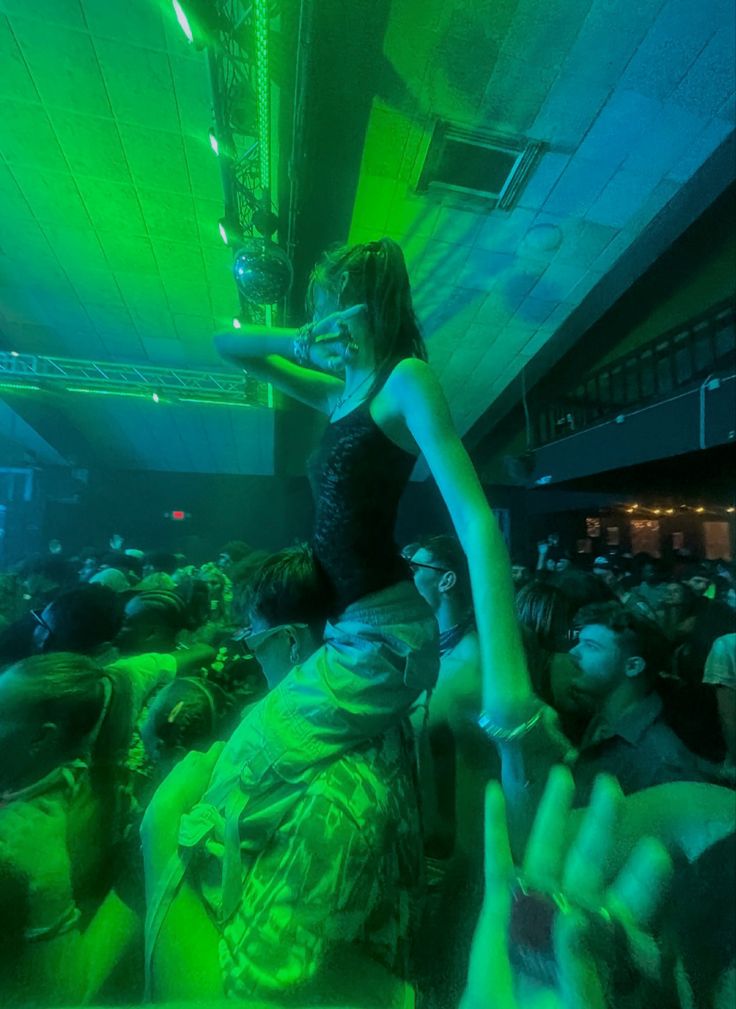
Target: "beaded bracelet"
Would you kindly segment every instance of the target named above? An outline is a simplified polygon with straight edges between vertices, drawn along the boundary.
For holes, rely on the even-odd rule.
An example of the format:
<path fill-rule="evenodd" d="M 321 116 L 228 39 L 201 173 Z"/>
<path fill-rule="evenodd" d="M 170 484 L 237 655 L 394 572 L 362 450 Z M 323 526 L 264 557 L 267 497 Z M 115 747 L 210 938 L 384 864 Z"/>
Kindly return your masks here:
<path fill-rule="evenodd" d="M 491 741 L 499 743 L 509 743 L 521 739 L 531 731 L 543 717 L 545 706 L 541 705 L 535 711 L 526 721 L 511 728 L 506 728 L 493 724 L 487 713 L 482 712 L 478 720 L 478 725 L 484 733 Z"/>
<path fill-rule="evenodd" d="M 309 364 L 309 355 L 313 339 L 313 324 L 306 324 L 299 329 L 293 343 L 293 355 L 296 362 L 302 365 Z"/>

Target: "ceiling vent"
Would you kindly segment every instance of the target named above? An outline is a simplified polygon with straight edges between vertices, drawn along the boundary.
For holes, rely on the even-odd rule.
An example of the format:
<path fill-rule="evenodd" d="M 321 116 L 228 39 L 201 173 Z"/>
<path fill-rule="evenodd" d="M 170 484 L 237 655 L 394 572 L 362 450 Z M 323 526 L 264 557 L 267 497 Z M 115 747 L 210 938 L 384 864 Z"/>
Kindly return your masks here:
<path fill-rule="evenodd" d="M 509 210 L 513 207 L 542 151 L 544 145 L 523 137 L 464 128 L 446 121 L 439 121 L 435 126 L 416 188 L 418 192 L 443 198 L 448 202 L 472 205 L 477 210 L 481 203 L 485 209 Z"/>

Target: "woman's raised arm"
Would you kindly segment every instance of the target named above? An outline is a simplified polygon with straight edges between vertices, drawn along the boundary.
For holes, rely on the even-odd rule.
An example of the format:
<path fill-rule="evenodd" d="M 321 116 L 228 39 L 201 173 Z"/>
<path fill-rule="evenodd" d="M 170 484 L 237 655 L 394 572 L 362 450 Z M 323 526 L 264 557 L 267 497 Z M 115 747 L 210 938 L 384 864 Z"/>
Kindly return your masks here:
<path fill-rule="evenodd" d="M 419 359 L 407 358 L 396 367 L 389 381 L 407 427 L 425 458 L 449 511 L 457 534 L 468 560 L 481 652 L 484 710 L 495 725 L 513 727 L 528 718 L 534 699 L 514 607 L 514 597 L 508 553 L 496 521 L 466 450 L 456 432 L 444 394 L 430 367 Z"/>

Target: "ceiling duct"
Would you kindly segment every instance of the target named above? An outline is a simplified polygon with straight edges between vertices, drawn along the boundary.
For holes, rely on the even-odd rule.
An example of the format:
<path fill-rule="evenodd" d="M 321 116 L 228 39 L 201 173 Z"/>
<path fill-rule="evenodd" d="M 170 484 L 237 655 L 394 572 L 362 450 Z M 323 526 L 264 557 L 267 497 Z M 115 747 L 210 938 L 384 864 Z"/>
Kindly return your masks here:
<path fill-rule="evenodd" d="M 416 188 L 418 192 L 445 198 L 449 202 L 469 204 L 477 209 L 480 203 L 484 209 L 508 210 L 513 207 L 543 149 L 543 144 L 525 137 L 465 128 L 446 121 L 437 121 L 432 134 Z"/>

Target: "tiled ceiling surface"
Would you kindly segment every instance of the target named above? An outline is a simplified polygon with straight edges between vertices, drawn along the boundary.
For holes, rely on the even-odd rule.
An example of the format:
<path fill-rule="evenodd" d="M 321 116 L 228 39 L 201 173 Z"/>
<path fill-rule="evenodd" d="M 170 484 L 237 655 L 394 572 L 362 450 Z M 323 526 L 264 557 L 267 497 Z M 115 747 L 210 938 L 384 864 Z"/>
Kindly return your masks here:
<path fill-rule="evenodd" d="M 601 312 L 606 308 L 606 280 L 613 267 L 637 249 L 634 279 L 663 249 L 645 245 L 648 226 L 735 129 L 734 3 L 724 0 L 645 0 L 638 4 L 623 0 L 506 0 L 395 0 L 385 46 L 385 88 L 373 104 L 350 238 L 361 242 L 384 232 L 399 241 L 407 252 L 417 311 L 460 429 L 467 430 L 595 288 Z M 546 151 L 512 212 L 470 213 L 414 192 L 432 128 L 437 117 L 543 141 Z M 562 244 L 548 253 L 535 244 L 549 224 L 558 228 Z M 703 208 L 692 203 L 682 212 L 682 231 Z M 622 293 L 610 287 L 608 304 Z"/>
<path fill-rule="evenodd" d="M 4 347 L 22 352 L 193 367 L 223 367 L 212 349 L 211 334 L 228 323 L 238 308 L 228 254 L 216 228 L 223 206 L 220 174 L 206 135 L 212 120 L 210 88 L 205 57 L 187 46 L 169 5 L 150 0 L 128 0 L 122 5 L 99 0 L 0 0 L 0 330 Z M 52 442 L 60 413 L 80 431 L 80 441 L 111 465 L 188 471 L 262 473 L 272 471 L 273 421 L 268 411 L 189 405 L 174 406 L 126 399 L 72 396 L 52 399 L 37 418 L 37 429 Z"/>
<path fill-rule="evenodd" d="M 384 81 L 369 122 L 351 232 L 356 241 L 390 233 L 407 249 L 418 311 L 461 430 L 467 430 L 598 284 L 598 289 L 668 204 L 735 128 L 733 0 L 552 0 L 394 0 L 386 40 Z M 0 0 L 0 339 L 6 348 L 25 352 L 199 367 L 216 365 L 210 334 L 231 319 L 237 304 L 226 251 L 217 234 L 222 198 L 218 168 L 206 138 L 212 114 L 205 57 L 187 48 L 167 1 L 159 0 Z M 273 452 L 273 420 L 254 420 L 267 411 L 163 405 L 168 421 L 147 402 L 81 397 L 55 407 L 35 428 L 54 444 L 54 418 L 62 412 L 112 465 L 250 473 L 267 472 Z M 527 135 L 546 144 L 546 152 L 512 213 L 468 214 L 414 193 L 427 140 L 436 117 Z M 533 245 L 543 223 L 559 227 L 563 242 L 550 254 Z"/>
<path fill-rule="evenodd" d="M 231 317 L 238 304 L 229 270 L 230 257 L 219 238 L 216 223 L 223 214 L 219 170 L 206 136 L 211 120 L 211 101 L 205 57 L 188 48 L 170 10 L 151 0 L 129 0 L 123 5 L 97 0 L 0 0 L 0 198 L 2 202 L 0 300 L 0 329 L 17 350 L 80 357 L 186 364 L 212 363 L 211 333 Z"/>

